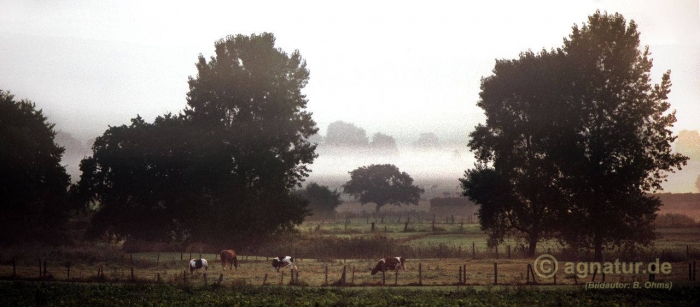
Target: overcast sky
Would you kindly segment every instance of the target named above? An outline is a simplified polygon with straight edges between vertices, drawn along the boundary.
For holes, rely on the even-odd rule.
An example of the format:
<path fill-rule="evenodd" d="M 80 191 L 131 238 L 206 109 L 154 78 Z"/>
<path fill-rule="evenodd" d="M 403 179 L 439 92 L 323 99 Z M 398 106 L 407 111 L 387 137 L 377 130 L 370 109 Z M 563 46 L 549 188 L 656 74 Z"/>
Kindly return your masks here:
<path fill-rule="evenodd" d="M 393 135 L 401 143 L 412 142 L 422 132 L 434 132 L 443 139 L 466 140 L 467 133 L 484 118 L 476 105 L 481 77 L 489 75 L 497 58 L 515 59 L 521 51 L 557 48 L 574 24 L 581 24 L 596 10 L 618 12 L 638 23 L 643 45 L 649 45 L 654 59 L 653 79 L 658 82 L 663 71 L 672 69 L 672 107 L 678 111 L 677 131 L 684 129 L 700 130 L 700 11 L 698 0 L 658 1 L 259 1 L 199 1 L 187 4 L 175 4 L 165 1 L 0 1 L 0 89 L 11 91 L 19 99 L 27 98 L 37 103 L 60 129 L 78 135 L 101 135 L 108 126 L 127 124 L 137 113 L 150 122 L 158 115 L 182 110 L 186 106 L 187 78 L 197 73 L 194 64 L 200 52 L 208 57 L 213 53 L 214 42 L 230 34 L 274 33 L 279 47 L 288 52 L 298 49 L 307 62 L 312 77 L 305 91 L 309 100 L 308 106 L 324 135 L 328 123 L 338 120 L 356 123 L 370 134 L 381 132 Z"/>

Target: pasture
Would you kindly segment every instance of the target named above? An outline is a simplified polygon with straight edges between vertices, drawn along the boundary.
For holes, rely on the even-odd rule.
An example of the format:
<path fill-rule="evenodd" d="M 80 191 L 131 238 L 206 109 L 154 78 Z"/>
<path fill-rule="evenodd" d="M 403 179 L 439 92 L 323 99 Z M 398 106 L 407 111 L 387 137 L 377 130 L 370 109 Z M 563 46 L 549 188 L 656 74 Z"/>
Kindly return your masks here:
<path fill-rule="evenodd" d="M 295 284 L 306 286 L 322 286 L 338 284 L 345 270 L 344 286 L 390 286 L 501 285 L 520 285 L 534 282 L 528 273 L 528 264 L 533 264 L 534 259 L 524 257 L 522 243 L 511 240 L 495 248 L 489 248 L 486 243 L 487 236 L 481 232 L 477 224 L 464 223 L 462 217 L 438 217 L 422 212 L 338 216 L 332 219 L 307 221 L 298 227 L 299 233 L 294 239 L 266 245 L 253 250 L 237 249 L 239 265 L 238 269 L 223 271 L 218 254 L 208 253 L 156 252 L 127 254 L 120 251 L 118 245 L 52 249 L 40 248 L 39 252 L 27 249 L 4 249 L 0 255 L 0 277 L 39 280 L 51 280 L 137 282 L 154 282 L 197 285 L 221 283 L 225 285 L 287 285 L 292 282 L 290 269 L 274 272 L 271 262 L 273 256 L 286 255 L 293 256 L 299 271 L 294 272 Z M 652 247 L 635 250 L 612 249 L 605 252 L 607 261 L 640 261 L 646 264 L 654 261 L 669 262 L 672 267 L 671 273 L 655 276 L 657 281 L 689 282 L 689 268 L 700 256 L 700 228 L 663 228 L 658 230 L 660 235 Z M 538 244 L 538 254 L 551 254 L 560 261 L 592 262 L 592 253 L 574 253 L 563 249 L 555 241 Z M 603 281 L 603 274 L 588 272 L 582 279 L 560 269 L 555 278 L 544 279 L 537 277 L 533 280 L 539 284 L 575 285 L 590 281 Z M 382 278 L 381 273 L 373 276 L 368 273 L 382 256 L 405 256 L 407 271 L 389 272 Z M 647 281 L 649 275 L 638 271 L 638 274 L 609 274 L 604 277 L 606 282 Z M 209 261 L 208 271 L 198 270 L 190 275 L 188 264 L 190 260 L 201 256 Z"/>
<path fill-rule="evenodd" d="M 165 298 L 158 293 L 171 293 L 172 297 L 180 297 L 182 304 L 222 304 L 239 301 L 243 305 L 302 305 L 316 301 L 323 305 L 365 305 L 371 302 L 384 305 L 418 305 L 422 302 L 439 302 L 443 305 L 491 304 L 496 301 L 502 305 L 543 303 L 581 305 L 617 304 L 637 298 L 641 304 L 655 304 L 666 301 L 672 293 L 676 303 L 694 305 L 697 301 L 698 282 L 693 280 L 700 253 L 700 228 L 658 228 L 660 235 L 652 247 L 632 250 L 608 249 L 605 254 L 607 261 L 642 261 L 644 267 L 657 258 L 671 265 L 669 274 L 658 274 L 653 277 L 658 284 L 672 283 L 674 289 L 584 290 L 585 282 L 629 283 L 638 282 L 643 284 L 651 278 L 646 272 L 604 275 L 597 271 L 581 275 L 567 273 L 562 268 L 551 278 L 532 277 L 528 272 L 528 265 L 533 265 L 534 259 L 523 257 L 522 242 L 510 240 L 493 249 L 486 245 L 487 236 L 480 231 L 478 226 L 459 216 L 435 216 L 426 212 L 344 213 L 333 218 L 309 220 L 298 227 L 298 235 L 252 249 L 234 247 L 238 255 L 238 269 L 224 270 L 216 253 L 153 252 L 123 253 L 118 245 L 87 244 L 75 247 L 23 247 L 5 248 L 0 251 L 0 280 L 1 296 L 27 290 L 44 303 L 60 297 L 62 301 L 85 299 L 101 305 L 111 305 L 83 297 L 94 292 L 126 297 L 137 306 L 150 303 L 172 305 L 171 295 Z M 564 249 L 553 240 L 538 245 L 538 254 L 551 253 L 560 263 L 592 261 L 592 252 L 574 253 Z M 406 272 L 369 275 L 381 256 L 399 256 L 406 257 Z M 291 255 L 299 271 L 284 268 L 275 273 L 271 258 L 282 255 Z M 206 258 L 209 263 L 208 271 L 198 270 L 190 274 L 188 264 L 191 258 Z M 143 298 L 136 299 L 123 291 L 135 291 L 143 294 Z M 379 293 L 385 298 L 373 301 L 373 293 Z"/>

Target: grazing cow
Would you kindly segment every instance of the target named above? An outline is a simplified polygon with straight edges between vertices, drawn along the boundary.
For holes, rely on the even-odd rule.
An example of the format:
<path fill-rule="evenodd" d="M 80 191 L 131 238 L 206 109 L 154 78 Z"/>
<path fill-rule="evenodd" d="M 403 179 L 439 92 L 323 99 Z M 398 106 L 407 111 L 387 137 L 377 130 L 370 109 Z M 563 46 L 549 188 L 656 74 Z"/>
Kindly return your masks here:
<path fill-rule="evenodd" d="M 275 271 L 279 271 L 279 268 L 292 266 L 292 268 L 296 270 L 297 268 L 293 263 L 293 259 L 291 256 L 287 256 L 283 257 L 279 256 L 281 257 L 277 257 L 273 258 L 272 262 L 272 266 L 277 270 Z"/>
<path fill-rule="evenodd" d="M 204 268 L 205 272 L 207 270 L 208 266 L 207 260 L 202 258 L 198 259 L 192 259 L 189 264 L 191 273 L 198 269 Z"/>
<path fill-rule="evenodd" d="M 220 256 L 222 264 L 223 269 L 225 270 L 225 267 L 227 263 L 230 265 L 230 269 L 233 269 L 234 266 L 237 270 L 238 264 L 237 257 L 235 252 L 232 248 L 228 250 L 223 250 L 220 252 Z"/>
<path fill-rule="evenodd" d="M 385 272 L 388 269 L 395 270 L 397 273 L 399 269 L 405 271 L 405 258 L 401 257 L 395 257 L 391 258 L 382 258 L 371 272 L 371 275 L 375 275 L 378 272 L 382 271 L 383 267 Z"/>

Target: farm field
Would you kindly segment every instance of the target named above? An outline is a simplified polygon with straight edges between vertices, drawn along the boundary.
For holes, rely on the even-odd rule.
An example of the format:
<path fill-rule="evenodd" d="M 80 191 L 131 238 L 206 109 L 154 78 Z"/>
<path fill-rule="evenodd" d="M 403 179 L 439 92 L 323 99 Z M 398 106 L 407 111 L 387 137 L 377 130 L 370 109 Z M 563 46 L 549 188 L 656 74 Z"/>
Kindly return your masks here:
<path fill-rule="evenodd" d="M 6 248 L 0 252 L 0 306 L 45 305 L 121 305 L 276 305 L 280 306 L 327 305 L 363 306 L 368 305 L 499 305 L 503 306 L 526 305 L 598 306 L 603 305 L 648 305 L 697 306 L 700 289 L 700 282 L 690 281 L 689 270 L 700 257 L 700 228 L 661 228 L 653 246 L 631 254 L 612 249 L 605 254 L 608 261 L 642 261 L 642 269 L 657 258 L 671 266 L 668 274 L 655 274 L 655 284 L 672 289 L 649 288 L 618 290 L 585 288 L 587 281 L 644 285 L 650 278 L 644 271 L 633 274 L 603 274 L 593 273 L 569 274 L 562 268 L 565 262 L 591 262 L 591 254 L 570 255 L 555 242 L 544 242 L 538 246 L 538 254 L 548 253 L 557 258 L 561 266 L 553 278 L 531 278 L 527 269 L 535 260 L 524 257 L 514 240 L 506 241 L 497 249 L 487 247 L 486 237 L 476 224 L 463 223 L 461 217 L 435 217 L 415 212 L 410 217 L 393 214 L 382 216 L 354 216 L 308 221 L 298 227 L 299 233 L 293 240 L 285 240 L 253 250 L 239 249 L 239 269 L 223 271 L 217 253 L 153 252 L 124 253 L 119 245 L 52 248 Z M 406 272 L 371 275 L 370 271 L 382 255 L 406 257 Z M 294 256 L 297 271 L 286 268 L 276 272 L 272 269 L 271 256 L 288 255 Z M 189 259 L 201 257 L 209 261 L 209 270 L 190 273 L 187 267 Z"/>
<path fill-rule="evenodd" d="M 363 286 L 396 285 L 401 286 L 482 285 L 521 285 L 532 281 L 527 272 L 528 264 L 533 264 L 534 259 L 524 257 L 515 241 L 507 241 L 498 248 L 487 248 L 486 235 L 481 232 L 476 224 L 465 224 L 447 217 L 433 226 L 431 216 L 411 216 L 407 226 L 408 216 L 391 215 L 382 217 L 361 217 L 308 221 L 298 227 L 300 234 L 297 240 L 282 242 L 255 251 L 239 250 L 239 269 L 223 271 L 217 254 L 168 252 L 123 253 L 114 246 L 104 249 L 93 247 L 82 250 L 47 250 L 37 253 L 30 250 L 3 250 L 0 255 L 0 277 L 38 280 L 123 282 L 134 281 L 197 285 L 220 283 L 224 285 L 285 285 L 291 282 L 291 270 L 284 269 L 274 273 L 271 263 L 271 256 L 292 255 L 299 270 L 294 273 L 299 286 L 323 286 L 338 283 L 345 269 L 345 285 Z M 657 258 L 672 265 L 669 274 L 658 274 L 655 281 L 686 282 L 689 278 L 689 264 L 700 259 L 700 228 L 662 228 L 654 246 L 632 254 L 612 249 L 606 255 L 608 261 L 643 261 L 642 270 Z M 570 255 L 555 242 L 545 242 L 538 245 L 538 254 L 551 254 L 561 262 L 581 262 L 592 261 L 592 254 Z M 388 272 L 383 280 L 381 274 L 370 276 L 370 271 L 383 255 L 406 257 L 406 271 Z M 589 272 L 575 277 L 560 268 L 556 275 L 556 285 L 574 285 L 592 281 L 602 281 L 603 276 Z M 605 282 L 647 281 L 649 277 L 646 271 L 633 274 L 607 274 Z M 209 261 L 209 270 L 190 274 L 187 266 L 190 259 L 201 256 Z M 554 278 L 535 278 L 538 284 L 555 284 Z M 371 223 L 375 223 L 375 231 L 371 232 Z M 39 269 L 40 259 L 45 268 Z"/>

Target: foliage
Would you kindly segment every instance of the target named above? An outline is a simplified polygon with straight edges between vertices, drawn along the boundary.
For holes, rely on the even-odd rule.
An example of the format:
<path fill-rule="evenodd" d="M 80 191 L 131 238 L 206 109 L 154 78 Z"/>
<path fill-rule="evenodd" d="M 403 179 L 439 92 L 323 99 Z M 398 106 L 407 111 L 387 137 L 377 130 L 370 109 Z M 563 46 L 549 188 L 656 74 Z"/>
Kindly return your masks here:
<path fill-rule="evenodd" d="M 70 183 L 70 177 L 60 162 L 64 149 L 53 142 L 55 137 L 54 124 L 49 123 L 41 110 L 37 110 L 35 104 L 29 100 L 15 101 L 11 93 L 0 90 L 0 201 L 2 213 L 0 217 L 0 245 L 30 241 L 40 241 L 48 243 L 56 243 L 63 239 L 64 231 L 63 227 L 67 220 L 70 207 L 66 191 Z"/>
<path fill-rule="evenodd" d="M 652 65 L 647 46 L 642 53 L 639 49 L 639 34 L 635 21 L 628 22 L 619 14 L 610 15 L 597 12 L 581 28 L 575 26 L 569 38 L 564 40 L 563 52 L 567 55 L 571 71 L 568 92 L 572 96 L 567 105 L 571 111 L 568 115 L 560 117 L 563 132 L 561 140 L 571 140 L 561 143 L 555 157 L 566 179 L 560 184 L 570 198 L 566 223 L 572 227 L 566 228 L 565 239 L 574 245 L 583 242 L 594 246 L 597 260 L 601 259 L 603 244 L 630 241 L 646 244 L 653 238 L 653 220 L 660 204 L 656 197 L 648 196 L 645 192 L 660 190 L 667 173 L 681 168 L 689 158 L 672 152 L 671 144 L 675 139 L 670 129 L 676 120 L 675 112 L 668 113 L 671 104 L 667 101 L 671 84 L 669 71 L 663 74 L 660 84 L 652 86 L 649 75 Z"/>
<path fill-rule="evenodd" d="M 511 192 L 522 206 L 532 208 L 525 211 L 528 216 L 540 216 L 539 223 L 557 232 L 563 240 L 574 246 L 594 246 L 597 260 L 602 256 L 602 246 L 609 243 L 620 244 L 629 241 L 646 244 L 653 238 L 653 220 L 661 202 L 645 193 L 661 189 L 660 185 L 666 177 L 665 173 L 685 165 L 688 158 L 671 152 L 671 144 L 675 139 L 669 129 L 676 120 L 667 99 L 671 84 L 669 73 L 662 75 L 661 85 L 651 86 L 649 74 L 651 67 L 648 48 L 641 52 L 636 24 L 632 20 L 628 25 L 622 15 L 597 12 L 580 28 L 576 26 L 560 50 L 535 54 L 528 52 L 515 61 L 497 61 L 493 76 L 483 79 L 480 106 L 486 111 L 487 123 L 476 127 L 469 144 L 481 164 L 492 163 L 497 173 L 509 182 Z"/>
<path fill-rule="evenodd" d="M 400 172 L 396 166 L 389 164 L 383 164 L 360 167 L 350 172 L 351 180 L 343 185 L 344 192 L 358 198 L 362 204 L 372 202 L 376 204 L 376 211 L 379 211 L 381 207 L 387 204 L 392 204 L 396 205 L 405 204 L 417 204 L 420 199 L 420 194 L 424 192 L 423 189 L 413 185 L 413 180 L 406 172 Z"/>
<path fill-rule="evenodd" d="M 208 240 L 212 243 L 236 248 L 293 228 L 307 214 L 306 201 L 290 193 L 309 173 L 308 165 L 316 158 L 315 146 L 307 141 L 317 130 L 309 112 L 305 111 L 307 100 L 300 90 L 307 84 L 309 73 L 298 51 L 289 55 L 274 46 L 275 39 L 272 34 L 265 33 L 260 35 L 228 37 L 215 43 L 216 55 L 208 61 L 200 55 L 197 65 L 198 75 L 189 79 L 188 107 L 180 114 L 160 116 L 150 125 L 137 116 L 129 126 L 112 127 L 94 142 L 94 155 L 81 163 L 82 179 L 72 190 L 84 204 L 94 203 L 100 208 L 93 221 L 92 237 L 103 235 L 147 240 L 188 241 Z"/>
<path fill-rule="evenodd" d="M 541 53 L 525 52 L 517 60 L 498 60 L 493 71 L 494 75 L 482 79 L 479 107 L 484 109 L 487 119 L 486 125 L 479 124 L 471 134 L 469 146 L 480 163 L 473 169 L 466 172 L 465 177 L 461 179 L 464 195 L 480 205 L 479 218 L 483 229 L 489 233 L 491 245 L 499 244 L 505 236 L 524 236 L 529 244 L 529 254 L 533 256 L 538 242 L 551 236 L 556 230 L 556 207 L 562 202 L 562 194 L 550 183 L 559 176 L 559 171 L 551 160 L 549 150 L 557 146 L 559 130 L 554 128 L 554 120 L 566 109 L 558 105 L 555 83 L 560 77 L 563 58 L 560 53 L 542 51 Z M 494 167 L 486 167 L 490 162 Z"/>
<path fill-rule="evenodd" d="M 336 207 L 341 204 L 340 193 L 335 190 L 331 191 L 327 186 L 320 185 L 314 182 L 310 182 L 304 189 L 297 191 L 300 196 L 308 201 L 308 207 L 314 215 L 318 215 L 327 216 L 335 212 Z"/>
<path fill-rule="evenodd" d="M 325 145 L 339 146 L 366 147 L 369 143 L 365 130 L 352 124 L 341 121 L 337 121 L 330 124 L 327 129 L 325 140 Z"/>
<path fill-rule="evenodd" d="M 395 140 L 392 136 L 381 133 L 375 133 L 372 138 L 372 140 L 369 144 L 370 148 L 379 153 L 391 155 L 395 155 L 399 154 L 397 145 Z"/>

